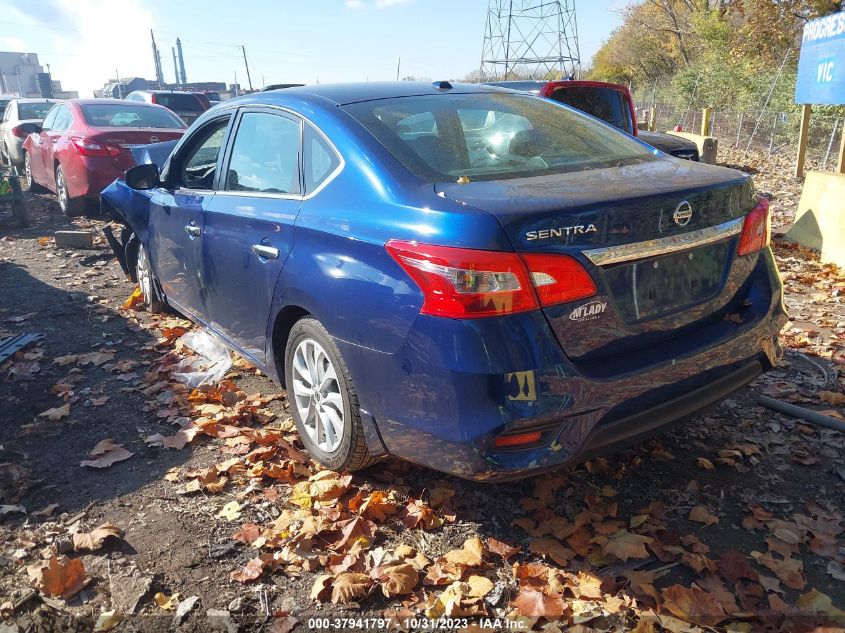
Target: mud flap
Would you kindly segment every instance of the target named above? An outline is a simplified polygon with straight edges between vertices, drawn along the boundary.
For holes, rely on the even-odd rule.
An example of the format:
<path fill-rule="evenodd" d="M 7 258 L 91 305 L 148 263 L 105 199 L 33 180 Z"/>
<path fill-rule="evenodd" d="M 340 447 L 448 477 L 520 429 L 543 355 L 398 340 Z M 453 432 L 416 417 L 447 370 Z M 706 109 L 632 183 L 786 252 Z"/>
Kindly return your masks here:
<path fill-rule="evenodd" d="M 132 278 L 133 274 L 130 270 L 127 262 L 126 253 L 126 245 L 128 239 L 123 243 L 116 238 L 110 225 L 108 225 L 102 228 L 102 232 L 114 253 L 117 260 L 127 277 Z"/>

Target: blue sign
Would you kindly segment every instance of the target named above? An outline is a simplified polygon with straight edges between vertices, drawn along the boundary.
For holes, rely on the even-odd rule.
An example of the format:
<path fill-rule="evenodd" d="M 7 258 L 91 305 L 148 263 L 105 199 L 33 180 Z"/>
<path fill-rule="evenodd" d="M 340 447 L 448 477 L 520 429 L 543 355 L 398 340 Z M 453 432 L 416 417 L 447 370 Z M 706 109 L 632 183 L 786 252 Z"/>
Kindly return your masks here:
<path fill-rule="evenodd" d="M 797 104 L 845 105 L 845 11 L 809 21 L 804 27 L 798 69 L 795 98 Z"/>

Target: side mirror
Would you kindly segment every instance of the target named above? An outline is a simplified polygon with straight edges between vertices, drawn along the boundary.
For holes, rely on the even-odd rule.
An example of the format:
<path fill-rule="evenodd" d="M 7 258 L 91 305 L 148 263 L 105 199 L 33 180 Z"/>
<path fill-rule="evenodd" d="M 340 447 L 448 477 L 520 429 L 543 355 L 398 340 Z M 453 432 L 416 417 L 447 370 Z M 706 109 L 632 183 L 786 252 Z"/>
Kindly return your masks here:
<path fill-rule="evenodd" d="M 25 123 L 20 126 L 23 133 L 27 135 L 35 133 L 36 134 L 41 132 L 42 128 L 40 124 L 31 122 L 29 123 Z"/>
<path fill-rule="evenodd" d="M 130 188 L 138 190 L 147 190 L 155 188 L 160 184 L 158 168 L 155 164 L 149 163 L 134 166 L 125 172 L 125 182 Z"/>

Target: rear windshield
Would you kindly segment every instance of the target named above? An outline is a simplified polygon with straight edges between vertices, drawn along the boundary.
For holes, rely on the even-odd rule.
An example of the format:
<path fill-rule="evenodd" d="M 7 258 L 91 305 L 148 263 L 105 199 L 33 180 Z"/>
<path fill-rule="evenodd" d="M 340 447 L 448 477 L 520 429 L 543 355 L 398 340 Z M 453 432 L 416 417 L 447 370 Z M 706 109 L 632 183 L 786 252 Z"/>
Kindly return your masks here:
<path fill-rule="evenodd" d="M 18 102 L 18 119 L 23 120 L 36 119 L 43 120 L 46 115 L 54 104 L 49 102 L 37 103 L 22 103 Z"/>
<path fill-rule="evenodd" d="M 119 104 L 87 104 L 81 105 L 82 112 L 88 124 L 97 127 L 128 128 L 185 129 L 184 123 L 173 114 L 165 109 L 128 102 Z"/>
<path fill-rule="evenodd" d="M 172 94 L 155 93 L 155 103 L 163 106 L 178 112 L 201 112 L 206 109 L 197 96 L 185 93 L 181 94 Z"/>
<path fill-rule="evenodd" d="M 633 130 L 629 105 L 626 96 L 621 91 L 610 88 L 590 87 L 574 87 L 570 88 L 559 88 L 551 94 L 552 99 L 578 109 L 604 121 L 631 134 Z"/>
<path fill-rule="evenodd" d="M 494 180 L 579 171 L 652 160 L 654 156 L 649 150 L 629 137 L 583 115 L 545 99 L 515 94 L 455 94 L 405 97 L 350 104 L 343 107 L 384 145 L 389 152 L 418 177 L 425 181 Z"/>

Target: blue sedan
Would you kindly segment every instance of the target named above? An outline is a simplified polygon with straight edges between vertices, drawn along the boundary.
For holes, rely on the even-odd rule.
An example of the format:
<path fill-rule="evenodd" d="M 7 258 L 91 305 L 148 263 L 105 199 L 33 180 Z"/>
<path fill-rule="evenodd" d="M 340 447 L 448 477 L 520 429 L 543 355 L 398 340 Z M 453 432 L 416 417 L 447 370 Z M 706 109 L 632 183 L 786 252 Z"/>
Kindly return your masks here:
<path fill-rule="evenodd" d="M 463 477 L 485 480 L 520 477 L 622 447 L 717 403 L 773 366 L 781 353 L 777 335 L 786 322 L 780 281 L 769 243 L 769 207 L 743 172 L 671 158 L 580 112 L 545 99 L 493 87 L 436 82 L 306 86 L 249 95 L 223 103 L 201 115 L 161 165 L 139 164 L 102 192 L 102 207 L 126 225 L 122 239 L 111 239 L 124 267 L 139 283 L 150 311 L 170 306 L 208 329 L 286 388 L 302 444 L 318 462 L 331 469 L 356 471 L 389 454 Z"/>

